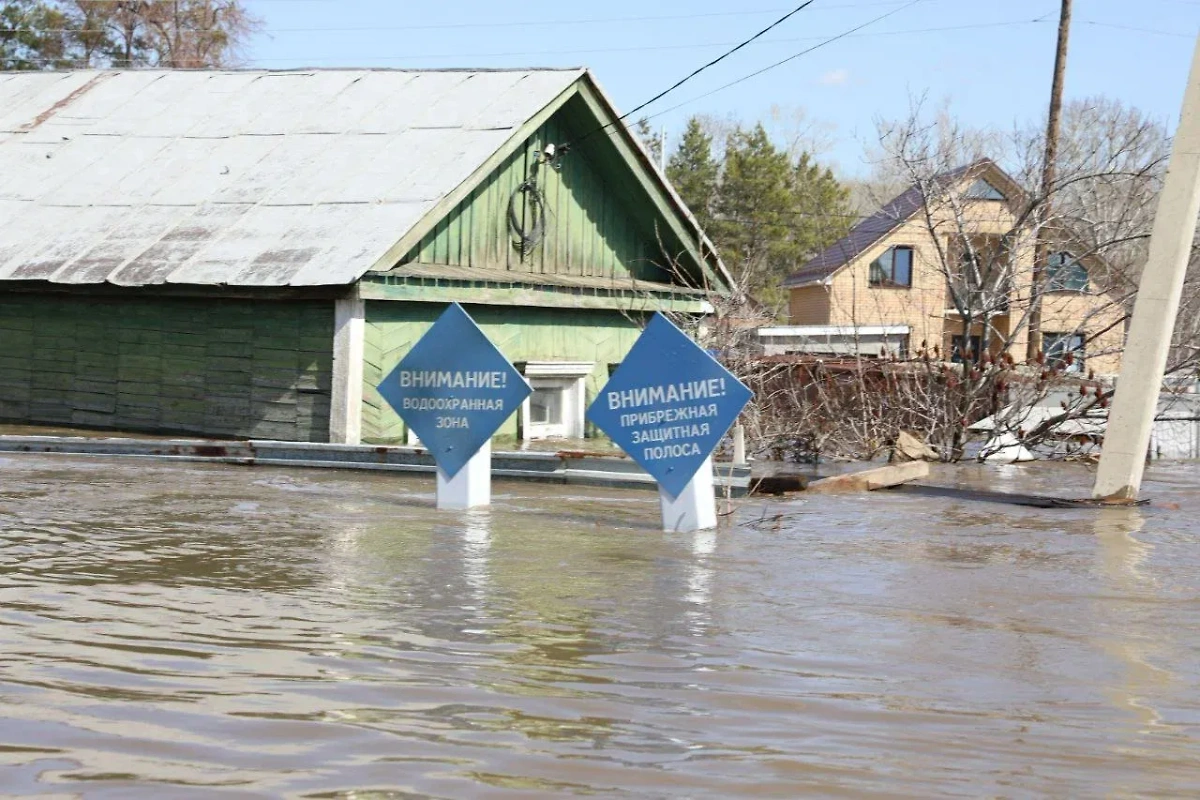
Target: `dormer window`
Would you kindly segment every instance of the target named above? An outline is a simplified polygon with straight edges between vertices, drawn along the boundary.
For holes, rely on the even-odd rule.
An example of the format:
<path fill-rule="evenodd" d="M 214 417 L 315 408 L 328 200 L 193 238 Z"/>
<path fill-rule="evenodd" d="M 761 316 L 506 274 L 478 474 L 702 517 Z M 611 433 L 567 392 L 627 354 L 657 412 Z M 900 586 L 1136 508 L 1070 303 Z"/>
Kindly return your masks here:
<path fill-rule="evenodd" d="M 1056 292 L 1076 292 L 1083 293 L 1089 291 L 1089 274 L 1087 268 L 1076 260 L 1071 253 L 1063 251 L 1054 253 L 1049 256 L 1046 267 L 1047 285 L 1047 291 Z"/>
<path fill-rule="evenodd" d="M 1004 194 L 988 181 L 984 179 L 980 178 L 973 183 L 966 191 L 965 195 L 966 199 L 1003 201 L 1007 199 Z"/>
<path fill-rule="evenodd" d="M 912 246 L 892 246 L 870 264 L 869 275 L 869 285 L 877 287 L 912 287 L 913 250 Z"/>

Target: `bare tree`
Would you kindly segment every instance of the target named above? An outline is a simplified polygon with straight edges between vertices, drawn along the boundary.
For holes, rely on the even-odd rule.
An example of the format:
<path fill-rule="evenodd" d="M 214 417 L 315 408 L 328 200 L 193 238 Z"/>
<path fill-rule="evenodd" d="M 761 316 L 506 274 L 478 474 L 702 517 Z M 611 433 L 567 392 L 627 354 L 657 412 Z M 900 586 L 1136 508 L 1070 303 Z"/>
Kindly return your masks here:
<path fill-rule="evenodd" d="M 850 357 L 820 359 L 805 355 L 772 359 L 761 370 L 760 401 L 773 408 L 771 417 L 789 421 L 774 426 L 780 453 L 868 458 L 884 453 L 901 430 L 915 431 L 935 446 L 943 460 L 958 460 L 967 454 L 972 425 L 991 416 L 995 432 L 1009 433 L 1027 445 L 1069 455 L 1094 427 L 1084 423 L 1106 406 L 1112 390 L 1058 340 L 1049 354 L 1038 349 L 1030 360 L 1025 357 L 1032 308 L 1040 304 L 1047 319 L 1070 320 L 1070 334 L 1081 336 L 1089 364 L 1114 364 L 1123 344 L 1124 327 L 1167 150 L 1165 132 L 1141 114 L 1108 100 L 1073 102 L 1066 110 L 1057 174 L 1046 192 L 1041 184 L 1042 133 L 1019 131 L 1008 134 L 963 128 L 944 107 L 928 116 L 919 101 L 905 120 L 880 125 L 874 186 L 907 188 L 900 201 L 872 203 L 920 233 L 925 261 L 938 275 L 923 307 L 916 291 L 907 293 L 911 316 L 930 320 L 929 333 L 904 359 L 888 352 L 872 355 L 858 346 Z M 857 326 L 881 322 L 896 312 L 871 292 L 853 293 L 840 311 Z M 1034 249 L 1039 237 L 1050 243 L 1059 268 L 1034 276 Z M 1189 335 L 1180 335 L 1178 366 L 1200 351 L 1186 348 Z M 998 174 L 999 188 L 978 183 L 980 176 Z M 991 171 L 988 158 L 1001 162 L 1007 169 Z M 978 202 L 993 193 L 1004 202 Z M 1071 277 L 1075 262 L 1088 269 Z"/>
<path fill-rule="evenodd" d="M 240 0 L 67 0 L 66 11 L 75 24 L 79 63 L 88 66 L 185 68 L 192 69 L 234 66 L 240 63 L 243 47 L 260 24 Z"/>

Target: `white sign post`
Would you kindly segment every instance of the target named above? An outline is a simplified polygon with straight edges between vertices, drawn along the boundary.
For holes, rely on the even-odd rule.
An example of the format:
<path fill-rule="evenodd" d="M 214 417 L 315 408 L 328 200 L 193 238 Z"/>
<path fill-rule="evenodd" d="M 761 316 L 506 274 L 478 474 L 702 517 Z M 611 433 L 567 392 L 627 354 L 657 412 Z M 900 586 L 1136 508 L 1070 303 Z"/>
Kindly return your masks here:
<path fill-rule="evenodd" d="M 660 486 L 659 490 L 664 530 L 670 532 L 691 532 L 710 529 L 717 526 L 716 502 L 713 467 L 711 455 L 678 495 L 673 496 Z"/>
<path fill-rule="evenodd" d="M 587 416 L 659 483 L 663 530 L 674 532 L 690 532 L 715 528 L 717 521 L 712 453 L 753 395 L 748 388 L 662 314 L 655 314 L 631 350 L 590 408 Z"/>
<path fill-rule="evenodd" d="M 488 339 L 460 305 L 452 304 L 381 383 L 377 390 L 429 450 L 437 466 L 437 508 L 449 510 L 463 510 L 491 504 L 491 437 L 533 391 L 527 382 Z"/>
<path fill-rule="evenodd" d="M 448 476 L 443 468 L 437 467 L 436 505 L 439 510 L 462 510 L 491 505 L 491 442 L 487 441 L 454 476 Z"/>

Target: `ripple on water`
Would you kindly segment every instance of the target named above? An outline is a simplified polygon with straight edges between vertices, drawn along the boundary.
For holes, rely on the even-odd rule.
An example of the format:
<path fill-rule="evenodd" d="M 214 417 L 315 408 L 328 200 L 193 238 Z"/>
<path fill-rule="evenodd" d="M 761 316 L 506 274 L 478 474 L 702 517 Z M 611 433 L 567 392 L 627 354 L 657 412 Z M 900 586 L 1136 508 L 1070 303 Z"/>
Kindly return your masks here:
<path fill-rule="evenodd" d="M 693 536 L 657 533 L 653 494 L 503 484 L 490 512 L 436 514 L 425 482 L 399 477 L 29 456 L 0 462 L 0 786 L 10 795 L 109 797 L 304 797 L 769 796 L 1190 795 L 1200 791 L 1197 692 L 1198 467 L 1152 469 L 1148 492 L 1163 502 L 1136 512 L 1041 511 L 892 495 L 744 504 L 726 530 Z M 1004 473 L 1013 488 L 1082 492 L 1088 475 L 1074 469 L 1040 467 Z M 990 473 L 969 467 L 957 479 L 984 485 Z"/>

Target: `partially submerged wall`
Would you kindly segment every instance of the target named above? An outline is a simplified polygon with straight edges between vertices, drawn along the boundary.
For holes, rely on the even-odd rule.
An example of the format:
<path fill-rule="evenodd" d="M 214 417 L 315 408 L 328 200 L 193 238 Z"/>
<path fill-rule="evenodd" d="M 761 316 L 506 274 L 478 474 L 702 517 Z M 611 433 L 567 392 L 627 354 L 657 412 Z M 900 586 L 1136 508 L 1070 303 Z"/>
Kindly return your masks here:
<path fill-rule="evenodd" d="M 206 299 L 83 297 L 63 294 L 13 294 L 0 295 L 0 419 L 4 422 L 160 433 L 189 433 L 220 437 L 245 437 L 319 442 L 328 440 L 333 320 L 333 303 Z"/>

